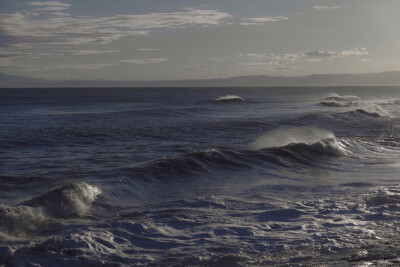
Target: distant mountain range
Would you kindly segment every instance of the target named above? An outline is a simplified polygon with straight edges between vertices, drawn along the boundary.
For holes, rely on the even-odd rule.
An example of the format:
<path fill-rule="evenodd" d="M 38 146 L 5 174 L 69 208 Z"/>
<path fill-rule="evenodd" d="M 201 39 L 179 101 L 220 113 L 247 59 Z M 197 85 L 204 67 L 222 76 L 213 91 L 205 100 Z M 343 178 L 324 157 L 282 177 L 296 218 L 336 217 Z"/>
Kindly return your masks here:
<path fill-rule="evenodd" d="M 219 87 L 276 86 L 400 86 L 400 71 L 393 71 L 391 72 L 356 74 L 331 74 L 285 77 L 287 76 L 269 76 L 265 75 L 249 76 L 242 76 L 229 78 L 209 79 L 196 79 L 165 81 L 121 81 L 99 80 L 66 80 L 54 81 L 42 79 L 38 79 L 21 76 L 16 76 L 0 73 L 0 88 L 36 88 L 40 87 L 44 88 L 51 87 Z"/>

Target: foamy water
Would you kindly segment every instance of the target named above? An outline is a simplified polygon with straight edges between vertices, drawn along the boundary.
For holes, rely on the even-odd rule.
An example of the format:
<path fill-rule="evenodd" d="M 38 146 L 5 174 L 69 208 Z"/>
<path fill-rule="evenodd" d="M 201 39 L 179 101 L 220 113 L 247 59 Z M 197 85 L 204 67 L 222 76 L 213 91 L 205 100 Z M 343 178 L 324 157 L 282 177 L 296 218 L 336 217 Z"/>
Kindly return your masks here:
<path fill-rule="evenodd" d="M 400 265 L 397 236 L 400 213 L 399 163 L 400 125 L 398 106 L 400 95 L 398 88 L 353 88 L 292 88 L 144 89 L 114 89 L 0 90 L 0 265 L 11 266 L 41 265 L 46 266 L 92 265 L 231 266 L 260 266 L 283 265 L 321 266 L 332 265 L 343 266 Z"/>

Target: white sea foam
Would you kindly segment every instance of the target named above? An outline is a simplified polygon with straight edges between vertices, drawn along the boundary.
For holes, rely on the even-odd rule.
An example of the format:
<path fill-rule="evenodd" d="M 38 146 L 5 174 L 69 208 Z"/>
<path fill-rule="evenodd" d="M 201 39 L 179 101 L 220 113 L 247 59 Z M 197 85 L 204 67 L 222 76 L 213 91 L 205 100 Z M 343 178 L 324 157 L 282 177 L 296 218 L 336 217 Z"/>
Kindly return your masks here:
<path fill-rule="evenodd" d="M 250 150 L 256 150 L 268 148 L 285 147 L 292 150 L 300 152 L 307 152 L 305 151 L 315 152 L 319 154 L 323 154 L 335 156 L 339 156 L 349 154 L 336 139 L 335 135 L 331 132 L 323 129 L 312 127 L 283 127 L 271 131 L 263 135 L 250 144 Z"/>
<path fill-rule="evenodd" d="M 54 217 L 60 217 L 81 216 L 86 213 L 89 209 L 91 204 L 95 199 L 101 192 L 99 188 L 93 186 L 86 183 L 73 183 L 58 187 L 42 195 L 29 200 L 22 203 L 19 205 L 34 207 L 40 207 L 48 214 Z"/>
<path fill-rule="evenodd" d="M 30 232 L 36 231 L 47 225 L 50 221 L 43 210 L 39 207 L 18 206 L 14 207 L 10 206 L 2 205 L 0 207 L 0 232 L 4 232 L 6 234 L 5 238 L 12 237 L 12 235 L 19 236 L 23 235 Z M 7 236 L 8 233 L 11 236 Z"/>
<path fill-rule="evenodd" d="M 344 96 L 339 95 L 336 93 L 331 93 L 327 98 L 326 96 L 325 100 L 344 101 L 360 101 L 360 98 L 356 96 L 352 95 L 342 95 Z"/>
<path fill-rule="evenodd" d="M 377 105 L 371 105 L 373 106 L 369 106 L 346 112 L 343 114 L 356 114 L 363 115 L 371 117 L 391 117 L 391 114 L 379 106 Z"/>
<path fill-rule="evenodd" d="M 226 103 L 233 102 L 244 102 L 246 101 L 242 98 L 238 96 L 234 95 L 225 95 L 227 96 L 222 96 L 216 99 L 215 100 L 215 101 L 222 102 L 228 102 Z"/>
<path fill-rule="evenodd" d="M 39 230 L 50 223 L 57 218 L 64 218 L 79 217 L 85 215 L 89 210 L 94 200 L 101 192 L 99 188 L 85 183 L 71 183 L 54 189 L 44 194 L 27 201 L 25 201 L 15 206 L 0 205 L 0 230 L 13 235 L 17 236 Z"/>
<path fill-rule="evenodd" d="M 306 143 L 311 144 L 319 141 L 323 139 L 335 138 L 335 135 L 330 131 L 314 127 L 282 127 L 271 131 L 259 137 L 253 142 L 251 143 L 250 148 L 253 150 L 257 150 L 265 148 L 282 147 L 294 143 Z"/>

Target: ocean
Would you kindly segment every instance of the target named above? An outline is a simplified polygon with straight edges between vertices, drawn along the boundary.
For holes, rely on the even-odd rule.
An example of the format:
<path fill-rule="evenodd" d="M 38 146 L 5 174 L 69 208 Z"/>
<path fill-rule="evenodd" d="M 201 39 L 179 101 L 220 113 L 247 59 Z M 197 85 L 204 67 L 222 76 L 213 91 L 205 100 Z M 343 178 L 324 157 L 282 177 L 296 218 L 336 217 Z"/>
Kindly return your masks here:
<path fill-rule="evenodd" d="M 0 89 L 0 266 L 140 266 L 282 266 L 317 265 L 340 266 L 399 265 L 400 174 L 400 87 L 270 87 L 266 88 L 81 88 L 59 89 Z"/>

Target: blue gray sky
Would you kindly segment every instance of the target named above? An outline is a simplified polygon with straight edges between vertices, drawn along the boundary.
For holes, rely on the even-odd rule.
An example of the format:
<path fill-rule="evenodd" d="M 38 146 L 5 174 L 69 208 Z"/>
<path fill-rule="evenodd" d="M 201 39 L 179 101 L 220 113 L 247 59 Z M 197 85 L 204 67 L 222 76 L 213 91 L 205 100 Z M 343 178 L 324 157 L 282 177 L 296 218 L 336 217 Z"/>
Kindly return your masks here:
<path fill-rule="evenodd" d="M 400 0 L 194 0 L 96 0 L 44 1 L 0 0 L 0 72 L 9 74 L 57 80 L 76 79 L 92 80 L 96 79 L 119 80 L 167 80 L 213 78 L 249 75 L 293 76 L 314 74 L 378 72 L 400 70 Z"/>

